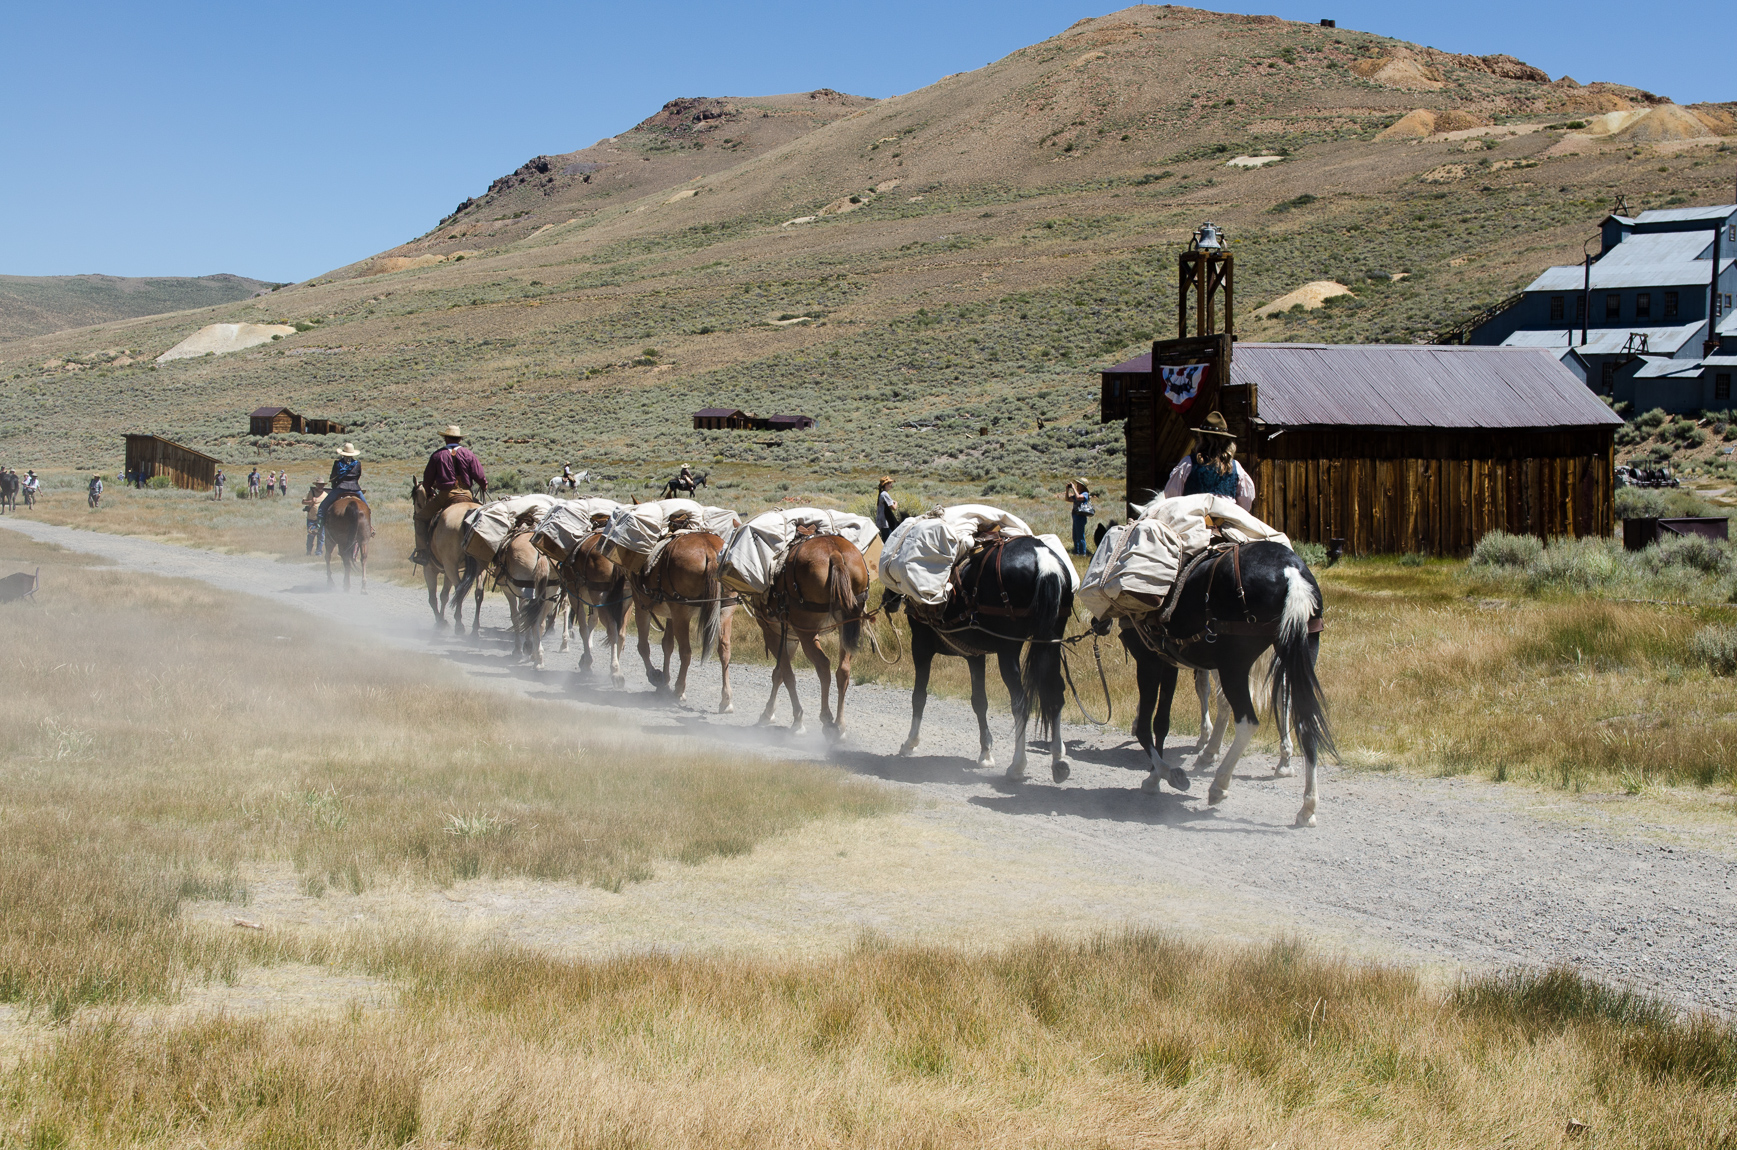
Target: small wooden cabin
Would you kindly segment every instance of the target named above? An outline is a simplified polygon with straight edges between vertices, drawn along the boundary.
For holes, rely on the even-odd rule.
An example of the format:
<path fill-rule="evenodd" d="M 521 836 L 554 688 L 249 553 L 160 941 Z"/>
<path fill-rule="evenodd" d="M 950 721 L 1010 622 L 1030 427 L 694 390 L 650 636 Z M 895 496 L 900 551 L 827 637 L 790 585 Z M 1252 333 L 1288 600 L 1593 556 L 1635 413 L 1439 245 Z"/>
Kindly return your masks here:
<path fill-rule="evenodd" d="M 178 443 L 151 434 L 126 434 L 125 470 L 131 474 L 141 474 L 147 481 L 160 476 L 168 476 L 179 489 L 208 490 L 214 485 L 216 472 L 221 465 L 221 461 Z"/>
<path fill-rule="evenodd" d="M 263 436 L 279 433 L 300 433 L 304 431 L 305 422 L 303 417 L 284 407 L 260 407 L 250 414 L 250 435 Z"/>
<path fill-rule="evenodd" d="M 309 417 L 304 422 L 305 433 L 313 435 L 341 434 L 348 430 L 344 424 L 332 420 Z"/>
<path fill-rule="evenodd" d="M 772 416 L 762 421 L 758 421 L 768 430 L 781 431 L 807 430 L 813 428 L 817 422 L 813 417 L 802 415 L 781 415 Z"/>
<path fill-rule="evenodd" d="M 1342 538 L 1348 554 L 1416 551 L 1434 555 L 1466 554 L 1489 530 L 1553 536 L 1610 536 L 1614 530 L 1614 431 L 1622 422 L 1583 383 L 1543 349 L 1430 345 L 1323 345 L 1236 343 L 1227 381 L 1212 380 L 1189 410 L 1177 413 L 1154 385 L 1150 353 L 1102 372 L 1101 420 L 1125 422 L 1128 501 L 1149 501 L 1190 447 L 1192 431 L 1213 408 L 1221 411 L 1238 440 L 1238 459 L 1257 481 L 1253 513 L 1297 540 L 1325 543 Z"/>
<path fill-rule="evenodd" d="M 708 407 L 695 412 L 693 416 L 693 428 L 698 429 L 729 430 L 740 430 L 749 429 L 751 425 L 751 417 L 739 409 L 727 409 L 715 407 Z"/>

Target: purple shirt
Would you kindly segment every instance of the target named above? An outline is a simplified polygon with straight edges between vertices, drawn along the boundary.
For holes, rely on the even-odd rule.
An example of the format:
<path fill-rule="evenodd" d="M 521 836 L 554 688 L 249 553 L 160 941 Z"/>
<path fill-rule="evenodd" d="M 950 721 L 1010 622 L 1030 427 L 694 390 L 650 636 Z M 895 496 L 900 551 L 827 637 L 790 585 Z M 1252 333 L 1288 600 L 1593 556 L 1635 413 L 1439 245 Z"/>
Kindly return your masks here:
<path fill-rule="evenodd" d="M 423 476 L 425 486 L 437 490 L 455 487 L 467 488 L 486 487 L 486 479 L 482 464 L 475 454 L 462 445 L 448 444 L 437 450 L 430 457 Z"/>

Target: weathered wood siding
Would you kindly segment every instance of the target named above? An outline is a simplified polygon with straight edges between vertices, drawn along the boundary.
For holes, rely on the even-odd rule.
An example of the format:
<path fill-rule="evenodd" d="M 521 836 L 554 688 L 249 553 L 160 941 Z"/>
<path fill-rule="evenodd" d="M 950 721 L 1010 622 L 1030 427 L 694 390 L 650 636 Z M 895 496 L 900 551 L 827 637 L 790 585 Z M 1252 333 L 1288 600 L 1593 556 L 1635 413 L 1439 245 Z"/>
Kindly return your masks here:
<path fill-rule="evenodd" d="M 208 490 L 213 486 L 219 461 L 187 447 L 154 435 L 130 434 L 126 436 L 126 471 L 131 472 L 145 471 L 148 479 L 167 475 L 179 489 Z"/>
<path fill-rule="evenodd" d="M 1258 494 L 1253 512 L 1298 541 L 1323 542 L 1342 537 L 1350 554 L 1417 551 L 1434 555 L 1465 555 L 1485 533 L 1495 530 L 1546 537 L 1610 536 L 1614 530 L 1614 453 L 1612 433 L 1604 428 L 1529 431 L 1420 433 L 1337 428 L 1325 432 L 1291 428 L 1267 443 L 1267 456 L 1255 470 Z"/>

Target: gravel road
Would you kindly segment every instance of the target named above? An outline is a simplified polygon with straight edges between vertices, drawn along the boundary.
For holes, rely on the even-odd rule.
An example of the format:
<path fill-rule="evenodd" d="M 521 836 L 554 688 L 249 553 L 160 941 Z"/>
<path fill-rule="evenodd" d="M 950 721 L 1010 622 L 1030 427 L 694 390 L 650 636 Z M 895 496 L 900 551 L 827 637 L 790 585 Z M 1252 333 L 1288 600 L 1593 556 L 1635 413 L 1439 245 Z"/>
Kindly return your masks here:
<path fill-rule="evenodd" d="M 1289 826 L 1300 800 L 1300 779 L 1273 780 L 1269 756 L 1245 757 L 1227 803 L 1215 812 L 1205 805 L 1203 779 L 1187 794 L 1141 795 L 1144 760 L 1125 735 L 1072 725 L 1065 730 L 1072 779 L 1051 785 L 1043 755 L 1034 755 L 1030 781 L 1018 786 L 975 766 L 975 721 L 962 700 L 931 699 L 918 756 L 896 757 L 910 718 L 907 692 L 869 684 L 851 690 L 846 743 L 829 750 L 816 733 L 799 738 L 754 727 L 770 683 L 766 669 L 741 665 L 732 670 L 736 714 L 713 716 L 718 686 L 715 664 L 695 669 L 687 708 L 653 702 L 630 642 L 624 691 L 609 687 L 605 665 L 592 677 L 577 672 L 578 652 L 550 653 L 542 673 L 517 666 L 486 625 L 505 625 L 504 603 L 495 595 L 484 609 L 485 638 L 477 644 L 434 631 L 422 590 L 375 582 L 367 596 L 327 592 L 323 569 L 12 519 L 0 526 L 154 575 L 184 577 L 287 604 L 406 648 L 447 658 L 479 683 L 643 725 L 649 734 L 697 736 L 748 751 L 829 762 L 915 791 L 945 808 L 963 804 L 996 818 L 1009 843 L 1057 849 L 1117 882 L 1182 883 L 1198 895 L 1261 908 L 1265 928 L 1332 940 L 1360 952 L 1410 957 L 1448 967 L 1570 962 L 1603 979 L 1643 986 L 1683 1003 L 1727 1010 L 1737 1005 L 1732 959 L 1737 926 L 1728 830 L 1626 817 L 1620 796 L 1597 800 L 1462 779 L 1428 779 L 1325 768 L 1318 828 L 1303 830 Z M 1006 763 L 1010 719 L 994 715 L 999 762 Z M 817 700 L 812 671 L 802 666 L 800 683 L 812 716 Z M 745 618 L 736 642 L 759 641 Z"/>

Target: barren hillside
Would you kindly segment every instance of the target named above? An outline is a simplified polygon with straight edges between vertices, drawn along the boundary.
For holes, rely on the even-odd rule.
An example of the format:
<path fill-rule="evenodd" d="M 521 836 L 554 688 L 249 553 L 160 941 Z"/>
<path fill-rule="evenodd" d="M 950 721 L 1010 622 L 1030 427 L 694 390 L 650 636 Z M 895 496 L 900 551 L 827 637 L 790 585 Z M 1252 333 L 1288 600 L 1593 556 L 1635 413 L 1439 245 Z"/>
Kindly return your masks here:
<path fill-rule="evenodd" d="M 1181 8 L 1142 6 L 1089 20 L 983 68 L 880 102 L 823 91 L 778 97 L 679 100 L 613 140 L 524 164 L 420 238 L 262 300 L 0 345 L 0 393 L 9 403 L 7 457 L 93 464 L 118 452 L 117 432 L 147 425 L 235 461 L 297 458 L 325 451 L 319 439 L 248 440 L 244 413 L 265 402 L 345 419 L 372 459 L 415 456 L 450 418 L 469 423 L 489 459 L 538 466 L 570 460 L 652 473 L 677 460 L 833 474 L 885 468 L 1021 484 L 1060 474 L 1116 475 L 1119 430 L 1095 422 L 1096 368 L 1171 330 L 1173 251 L 1204 218 L 1225 226 L 1239 257 L 1239 331 L 1253 339 L 1425 339 L 1579 251 L 1620 193 L 1632 208 L 1729 199 L 1729 106 L 1681 107 L 1633 88 L 1552 78 L 1508 56 L 1457 57 L 1363 32 Z M 217 359 L 96 369 L 106 388 L 70 387 L 61 365 L 90 348 L 126 347 L 146 361 L 206 322 L 291 321 L 308 329 L 264 348 Z M 818 429 L 778 437 L 691 430 L 688 413 L 707 404 L 819 416 Z M 1253 311 L 1305 286 L 1313 308 Z"/>
<path fill-rule="evenodd" d="M 227 274 L 200 277 L 120 277 L 101 275 L 33 277 L 0 275 L 0 341 L 93 325 L 115 320 L 212 306 L 246 299 L 279 285 Z"/>

